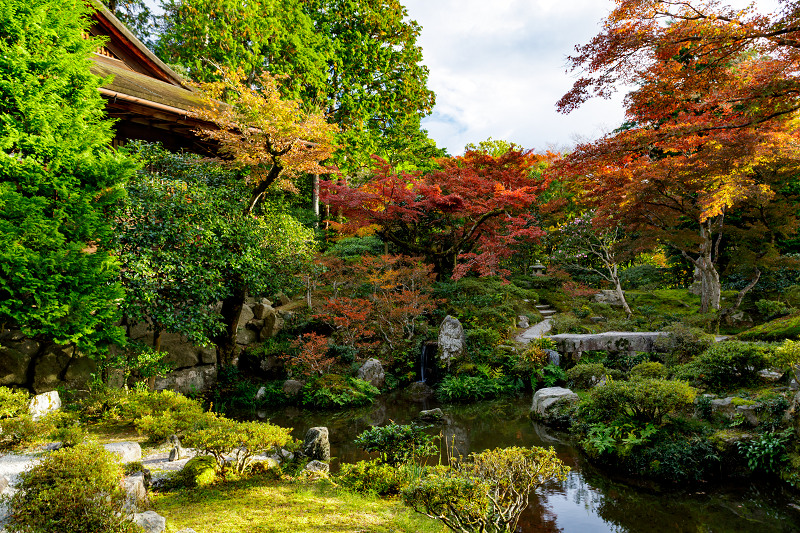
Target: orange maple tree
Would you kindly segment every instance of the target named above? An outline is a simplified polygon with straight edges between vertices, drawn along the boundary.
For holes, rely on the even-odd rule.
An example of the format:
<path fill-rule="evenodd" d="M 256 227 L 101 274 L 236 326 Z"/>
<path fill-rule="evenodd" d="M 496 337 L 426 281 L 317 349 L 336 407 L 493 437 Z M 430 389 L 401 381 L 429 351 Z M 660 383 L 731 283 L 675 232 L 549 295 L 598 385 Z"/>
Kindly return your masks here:
<path fill-rule="evenodd" d="M 626 98 L 626 124 L 595 142 L 582 145 L 552 169 L 563 177 L 579 178 L 600 219 L 625 224 L 645 238 L 670 245 L 694 265 L 702 280 L 701 311 L 720 308 L 720 279 L 717 267 L 732 213 L 760 235 L 762 250 L 749 256 L 752 287 L 761 275 L 757 259 L 770 256 L 778 233 L 795 231 L 796 222 L 778 214 L 772 205 L 781 198 L 781 190 L 800 167 L 797 131 L 791 119 L 800 104 L 800 85 L 795 74 L 800 58 L 791 28 L 796 28 L 797 12 L 788 9 L 778 18 L 759 15 L 751 8 L 735 11 L 713 2 L 617 0 L 617 8 L 609 15 L 601 33 L 571 58 L 574 69 L 583 68 L 585 74 L 559 102 L 559 108 L 568 113 L 592 95 L 608 96 L 619 81 L 638 85 Z"/>

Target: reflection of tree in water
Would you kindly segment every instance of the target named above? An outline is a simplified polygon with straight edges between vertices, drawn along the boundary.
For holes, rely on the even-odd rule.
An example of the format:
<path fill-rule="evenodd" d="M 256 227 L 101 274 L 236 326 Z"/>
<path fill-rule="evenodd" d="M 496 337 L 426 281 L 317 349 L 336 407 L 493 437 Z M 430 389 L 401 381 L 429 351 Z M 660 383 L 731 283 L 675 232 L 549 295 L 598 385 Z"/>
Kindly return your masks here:
<path fill-rule="evenodd" d="M 518 532 L 527 533 L 561 533 L 563 530 L 557 526 L 557 516 L 546 506 L 546 498 L 536 494 L 532 494 L 530 498 L 530 505 L 523 513 L 520 520 Z"/>

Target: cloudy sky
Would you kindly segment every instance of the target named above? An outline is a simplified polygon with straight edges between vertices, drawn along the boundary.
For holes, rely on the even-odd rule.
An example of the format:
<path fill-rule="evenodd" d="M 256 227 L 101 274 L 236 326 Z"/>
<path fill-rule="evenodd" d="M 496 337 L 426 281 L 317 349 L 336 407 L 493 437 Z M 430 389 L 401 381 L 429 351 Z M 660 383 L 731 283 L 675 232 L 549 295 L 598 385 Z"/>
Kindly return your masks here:
<path fill-rule="evenodd" d="M 430 70 L 429 87 L 438 95 L 434 113 L 423 122 L 432 137 L 452 154 L 460 154 L 467 143 L 480 141 L 490 137 L 512 141 L 527 148 L 569 147 L 578 138 L 593 138 L 622 123 L 622 94 L 611 100 L 595 100 L 567 116 L 555 112 L 555 103 L 571 87 L 574 77 L 566 73 L 566 58 L 577 44 L 587 43 L 599 30 L 601 22 L 615 4 L 611 0 L 415 0 L 404 0 L 410 17 L 420 23 L 423 29 L 419 42 L 423 49 L 424 62 Z"/>

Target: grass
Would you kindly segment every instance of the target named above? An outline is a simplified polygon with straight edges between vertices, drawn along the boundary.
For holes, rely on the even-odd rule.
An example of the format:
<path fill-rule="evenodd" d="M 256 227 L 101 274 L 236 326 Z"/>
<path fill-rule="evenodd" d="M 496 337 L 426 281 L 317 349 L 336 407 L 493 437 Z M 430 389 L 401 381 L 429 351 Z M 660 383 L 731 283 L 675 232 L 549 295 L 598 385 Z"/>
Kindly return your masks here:
<path fill-rule="evenodd" d="M 442 525 L 414 512 L 395 499 L 385 499 L 343 491 L 323 482 L 312 484 L 289 483 L 258 476 L 247 479 L 201 488 L 177 492 L 154 494 L 152 500 L 154 510 L 167 518 L 167 532 L 174 532 L 184 528 L 192 528 L 198 533 L 239 533 L 364 532 L 377 533 L 402 532 L 441 533 L 446 530 Z"/>
<path fill-rule="evenodd" d="M 739 334 L 739 339 L 750 341 L 756 340 L 769 341 L 777 341 L 785 339 L 795 339 L 800 338 L 800 315 L 795 315 L 788 316 L 776 319 L 761 325 L 757 326 Z"/>

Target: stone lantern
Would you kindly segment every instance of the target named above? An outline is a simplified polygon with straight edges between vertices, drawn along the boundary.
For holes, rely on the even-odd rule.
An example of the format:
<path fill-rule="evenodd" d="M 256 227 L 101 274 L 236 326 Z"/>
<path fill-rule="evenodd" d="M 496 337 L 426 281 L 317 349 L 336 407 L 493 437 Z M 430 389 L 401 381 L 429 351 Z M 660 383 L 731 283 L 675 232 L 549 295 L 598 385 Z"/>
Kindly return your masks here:
<path fill-rule="evenodd" d="M 546 267 L 540 263 L 536 263 L 530 267 L 534 276 L 543 276 Z"/>

